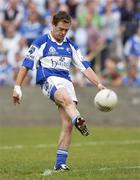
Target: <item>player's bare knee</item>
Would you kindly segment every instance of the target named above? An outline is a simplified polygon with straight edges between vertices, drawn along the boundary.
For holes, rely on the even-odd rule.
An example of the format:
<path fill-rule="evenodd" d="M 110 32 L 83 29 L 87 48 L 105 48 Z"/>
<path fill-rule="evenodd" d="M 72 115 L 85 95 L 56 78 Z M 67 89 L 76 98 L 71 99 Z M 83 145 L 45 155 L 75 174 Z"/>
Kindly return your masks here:
<path fill-rule="evenodd" d="M 63 96 L 62 101 L 61 99 L 62 104 L 61 104 L 64 108 L 69 106 L 73 104 L 73 102 L 71 98 L 67 96 Z"/>

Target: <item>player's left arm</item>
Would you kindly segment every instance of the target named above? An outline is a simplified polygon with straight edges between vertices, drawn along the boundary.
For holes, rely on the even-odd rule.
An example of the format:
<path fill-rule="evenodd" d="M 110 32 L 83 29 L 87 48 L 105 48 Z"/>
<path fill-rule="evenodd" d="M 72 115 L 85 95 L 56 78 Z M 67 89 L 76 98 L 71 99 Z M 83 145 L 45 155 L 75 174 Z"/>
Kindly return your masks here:
<path fill-rule="evenodd" d="M 75 47 L 71 45 L 72 52 L 73 56 L 73 63 L 86 77 L 86 78 L 98 87 L 98 89 L 103 89 L 105 88 L 104 85 L 103 86 L 99 78 L 96 73 L 92 70 L 90 66 L 90 62 L 87 60 L 85 60 L 80 51 L 78 48 L 78 47 L 75 46 Z"/>
<path fill-rule="evenodd" d="M 99 78 L 95 72 L 89 67 L 87 69 L 83 71 L 83 73 L 89 81 L 96 85 L 98 88 L 99 89 L 104 89 L 105 87 L 101 82 Z"/>

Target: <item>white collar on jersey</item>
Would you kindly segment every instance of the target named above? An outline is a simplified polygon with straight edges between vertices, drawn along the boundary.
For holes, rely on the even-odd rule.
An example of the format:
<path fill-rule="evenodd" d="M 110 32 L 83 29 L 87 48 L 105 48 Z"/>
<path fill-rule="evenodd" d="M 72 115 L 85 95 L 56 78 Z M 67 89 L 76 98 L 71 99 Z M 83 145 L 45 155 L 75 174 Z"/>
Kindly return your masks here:
<path fill-rule="evenodd" d="M 48 34 L 50 39 L 51 39 L 51 41 L 55 42 L 59 45 L 60 45 L 64 44 L 62 43 L 66 41 L 66 36 L 64 39 L 61 43 L 57 42 L 53 37 L 51 33 L 51 30 Z"/>

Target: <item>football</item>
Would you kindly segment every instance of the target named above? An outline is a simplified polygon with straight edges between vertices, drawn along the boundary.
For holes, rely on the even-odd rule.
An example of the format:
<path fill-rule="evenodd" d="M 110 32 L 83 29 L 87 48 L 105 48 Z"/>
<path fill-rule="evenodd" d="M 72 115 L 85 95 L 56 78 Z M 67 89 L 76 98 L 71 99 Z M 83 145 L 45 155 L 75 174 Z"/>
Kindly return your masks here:
<path fill-rule="evenodd" d="M 113 110 L 113 109 L 117 104 L 118 100 L 117 95 L 113 90 L 107 89 L 102 89 L 104 90 L 100 90 L 96 95 L 94 99 L 94 103 L 98 110 L 99 108 L 99 110 L 104 112 L 108 112 L 112 110 Z"/>

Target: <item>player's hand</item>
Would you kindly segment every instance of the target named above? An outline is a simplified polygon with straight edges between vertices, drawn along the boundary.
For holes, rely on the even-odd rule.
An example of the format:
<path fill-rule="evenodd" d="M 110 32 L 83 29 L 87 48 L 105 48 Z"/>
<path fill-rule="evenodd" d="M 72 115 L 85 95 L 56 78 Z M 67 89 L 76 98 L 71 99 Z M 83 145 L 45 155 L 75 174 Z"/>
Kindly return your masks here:
<path fill-rule="evenodd" d="M 22 98 L 22 94 L 21 87 L 19 85 L 15 85 L 14 88 L 13 93 L 13 97 L 12 95 L 14 105 L 22 103 L 21 102 Z"/>
<path fill-rule="evenodd" d="M 100 82 L 97 86 L 99 90 L 106 89 L 106 87 L 101 83 Z"/>

